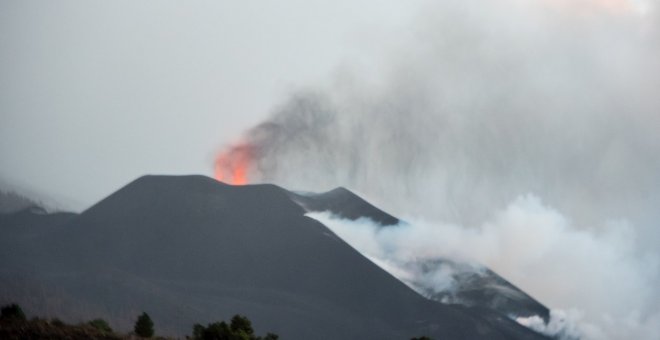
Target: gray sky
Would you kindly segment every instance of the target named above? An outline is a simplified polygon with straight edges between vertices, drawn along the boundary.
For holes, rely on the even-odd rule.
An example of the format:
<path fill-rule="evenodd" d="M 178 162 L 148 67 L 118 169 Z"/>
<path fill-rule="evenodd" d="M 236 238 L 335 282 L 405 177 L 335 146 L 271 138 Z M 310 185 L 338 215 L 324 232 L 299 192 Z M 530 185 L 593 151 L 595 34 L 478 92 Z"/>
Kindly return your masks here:
<path fill-rule="evenodd" d="M 292 91 L 324 80 L 348 59 L 355 60 L 366 45 L 387 41 L 389 33 L 403 29 L 417 9 L 413 2 L 365 0 L 223 1 L 182 2 L 178 1 L 69 1 L 43 2 L 22 0 L 0 2 L 0 180 L 63 200 L 67 197 L 69 207 L 80 209 L 98 200 L 134 178 L 147 173 L 173 174 L 192 173 L 212 174 L 213 155 L 222 145 L 235 139 L 242 131 L 263 119 Z"/>

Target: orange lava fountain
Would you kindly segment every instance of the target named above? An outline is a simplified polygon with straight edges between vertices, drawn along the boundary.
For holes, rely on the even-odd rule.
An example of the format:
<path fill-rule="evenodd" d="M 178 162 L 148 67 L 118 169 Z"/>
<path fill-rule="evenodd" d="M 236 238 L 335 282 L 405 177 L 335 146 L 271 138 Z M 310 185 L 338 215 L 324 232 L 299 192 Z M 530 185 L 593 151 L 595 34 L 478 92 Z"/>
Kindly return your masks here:
<path fill-rule="evenodd" d="M 248 175 L 251 162 L 253 158 L 253 147 L 247 144 L 241 144 L 228 149 L 219 154 L 215 162 L 215 178 L 219 181 L 234 185 L 244 185 L 248 183 Z"/>

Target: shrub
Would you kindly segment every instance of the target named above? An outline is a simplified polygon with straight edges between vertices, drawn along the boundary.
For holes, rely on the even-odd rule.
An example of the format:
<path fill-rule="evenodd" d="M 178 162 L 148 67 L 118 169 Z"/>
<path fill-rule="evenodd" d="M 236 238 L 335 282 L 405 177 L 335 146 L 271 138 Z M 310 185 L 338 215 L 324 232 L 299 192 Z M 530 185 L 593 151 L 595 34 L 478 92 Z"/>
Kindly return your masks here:
<path fill-rule="evenodd" d="M 246 316 L 236 315 L 232 317 L 230 324 L 230 328 L 233 333 L 238 335 L 243 334 L 248 336 L 248 338 L 254 334 L 254 331 L 252 327 L 251 322 Z"/>
<path fill-rule="evenodd" d="M 154 327 L 153 322 L 147 313 L 143 312 L 138 318 L 135 324 L 134 329 L 135 334 L 141 337 L 146 337 L 148 338 L 154 336 Z"/>
<path fill-rule="evenodd" d="M 278 340 L 279 338 L 279 336 L 275 334 L 271 333 L 267 333 L 265 337 L 261 338 L 263 340 Z"/>
<path fill-rule="evenodd" d="M 64 326 L 65 324 L 64 322 L 57 318 L 52 318 L 54 319 L 51 319 L 50 323 L 55 326 L 60 327 Z"/>
<path fill-rule="evenodd" d="M 235 315 L 231 320 L 229 325 L 223 321 L 209 324 L 205 327 L 199 324 L 195 324 L 193 327 L 193 334 L 192 339 L 197 340 L 278 340 L 278 335 L 269 332 L 265 337 L 259 337 L 254 335 L 254 330 L 252 327 L 251 322 L 247 317 L 239 315 Z"/>
<path fill-rule="evenodd" d="M 104 333 L 113 333 L 113 330 L 105 320 L 99 318 L 89 321 L 88 324 L 98 330 Z"/>
<path fill-rule="evenodd" d="M 223 321 L 222 322 L 218 322 L 210 324 L 208 326 L 203 333 L 203 339 L 205 340 L 209 339 L 210 340 L 229 340 L 234 338 L 234 334 L 231 330 L 229 326 Z"/>
<path fill-rule="evenodd" d="M 18 304 L 13 304 L 2 307 L 0 313 L 0 319 L 10 319 L 26 321 L 26 317 L 24 313 Z"/>

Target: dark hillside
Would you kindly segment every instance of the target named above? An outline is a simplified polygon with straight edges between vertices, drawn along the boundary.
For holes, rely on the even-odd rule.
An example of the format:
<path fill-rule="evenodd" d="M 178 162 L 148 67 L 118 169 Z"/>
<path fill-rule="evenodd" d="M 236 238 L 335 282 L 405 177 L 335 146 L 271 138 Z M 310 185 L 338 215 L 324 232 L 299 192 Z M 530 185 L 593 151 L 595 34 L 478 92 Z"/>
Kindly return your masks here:
<path fill-rule="evenodd" d="M 352 192 L 342 187 L 339 187 L 327 192 L 318 194 L 316 193 L 290 193 L 290 197 L 307 211 L 318 212 L 328 211 L 340 217 L 352 220 L 360 218 L 368 218 L 384 226 L 396 225 L 400 222 L 397 218 L 379 209 Z"/>
<path fill-rule="evenodd" d="M 193 323 L 207 323 L 239 313 L 250 315 L 257 329 L 279 334 L 282 339 L 406 339 L 423 333 L 437 339 L 542 339 L 544 338 L 491 310 L 445 305 L 424 298 L 372 263 L 318 222 L 304 216 L 305 210 L 290 199 L 288 191 L 273 185 L 230 186 L 202 176 L 145 176 L 131 183 L 69 221 L 46 228 L 26 239 L 11 225 L 0 225 L 3 241 L 10 232 L 16 243 L 0 241 L 6 252 L 0 259 L 1 278 L 5 282 L 18 282 L 0 291 L 0 303 L 10 300 L 18 302 L 30 313 L 59 315 L 71 322 L 88 319 L 91 314 L 108 320 L 113 328 L 126 330 L 139 311 L 149 311 L 160 334 L 189 335 Z M 16 265 L 21 258 L 31 258 L 31 271 Z"/>

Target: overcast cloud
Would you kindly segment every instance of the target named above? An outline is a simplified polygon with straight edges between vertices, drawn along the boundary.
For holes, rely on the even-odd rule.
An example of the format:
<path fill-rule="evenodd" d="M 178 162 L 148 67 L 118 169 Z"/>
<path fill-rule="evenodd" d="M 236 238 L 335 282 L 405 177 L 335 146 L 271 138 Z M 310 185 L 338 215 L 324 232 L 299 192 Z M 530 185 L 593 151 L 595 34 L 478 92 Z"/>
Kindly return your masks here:
<path fill-rule="evenodd" d="M 172 174 L 199 173 L 211 175 L 213 155 L 223 145 L 233 140 L 248 127 L 268 116 L 274 105 L 296 89 L 321 81 L 348 60 L 357 60 L 363 45 L 386 41 L 390 33 L 404 28 L 417 8 L 414 2 L 364 0 L 228 1 L 64 1 L 50 2 L 21 0 L 0 2 L 0 181 L 7 185 L 42 193 L 64 202 L 65 207 L 83 209 L 134 178 L 146 173 Z"/>

